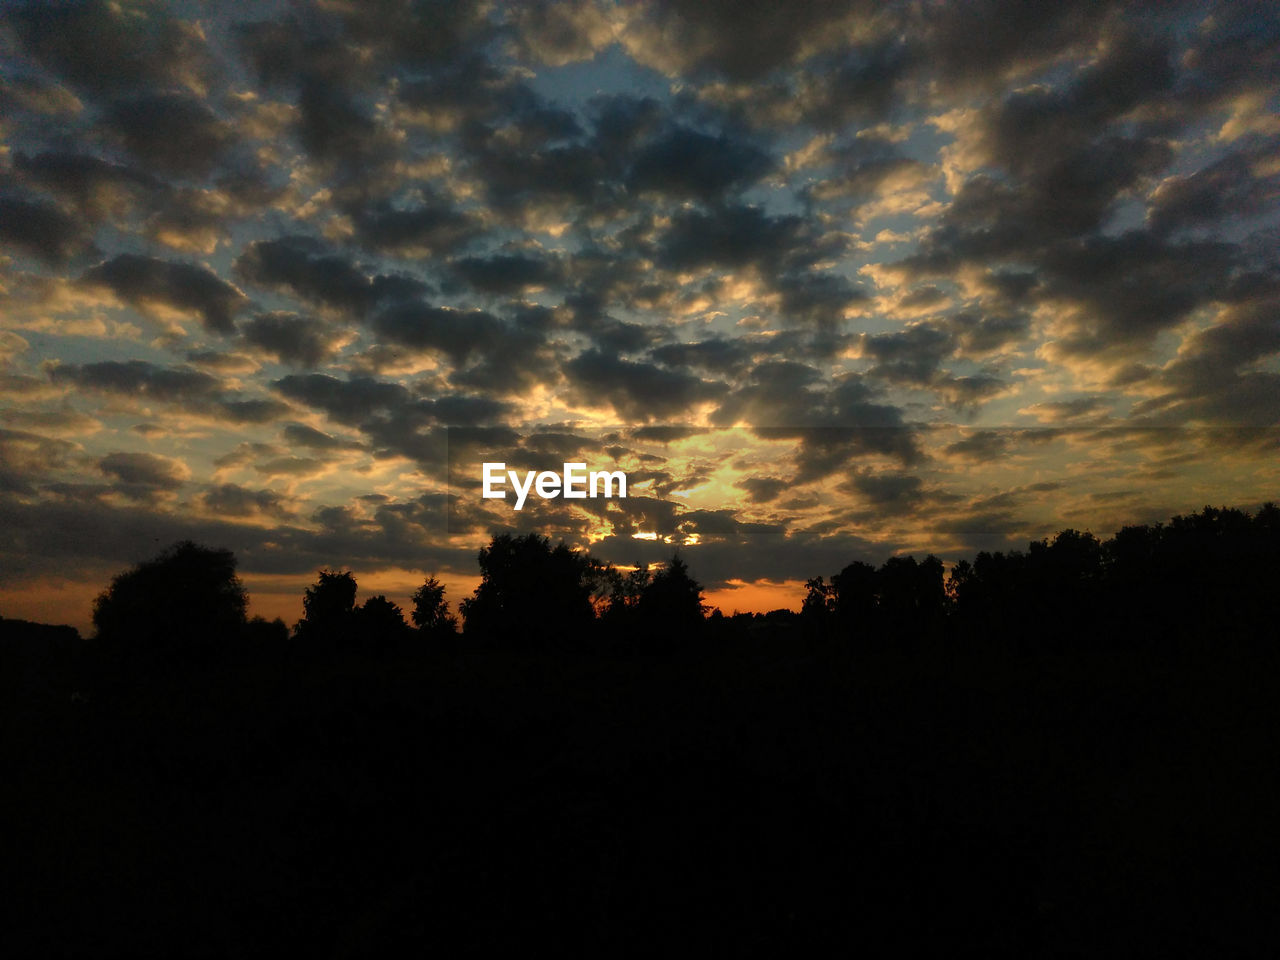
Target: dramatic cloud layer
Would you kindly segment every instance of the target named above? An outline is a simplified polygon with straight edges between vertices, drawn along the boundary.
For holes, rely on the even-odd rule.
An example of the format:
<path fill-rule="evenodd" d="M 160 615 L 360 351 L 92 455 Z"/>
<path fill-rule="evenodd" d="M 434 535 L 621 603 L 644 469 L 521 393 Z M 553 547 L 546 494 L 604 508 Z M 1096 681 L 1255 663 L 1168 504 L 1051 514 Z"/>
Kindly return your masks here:
<path fill-rule="evenodd" d="M 1214 502 L 1250 506 L 1272 497 L 1280 410 L 1280 12 L 1273 3 L 919 3 L 563 2 L 179 3 L 93 1 L 15 5 L 0 25 L 0 490 L 1 612 L 83 622 L 105 575 L 183 536 L 233 548 L 264 607 L 293 615 L 301 585 L 319 564 L 344 564 L 403 598 L 425 571 L 467 587 L 478 547 L 494 529 L 538 530 L 621 563 L 664 560 L 676 545 L 725 608 L 798 603 L 802 579 L 907 550 L 951 559 L 1077 525 L 1100 533 Z M 479 462 L 554 470 L 571 458 L 632 476 L 628 501 L 533 504 L 519 515 L 479 498 Z"/>

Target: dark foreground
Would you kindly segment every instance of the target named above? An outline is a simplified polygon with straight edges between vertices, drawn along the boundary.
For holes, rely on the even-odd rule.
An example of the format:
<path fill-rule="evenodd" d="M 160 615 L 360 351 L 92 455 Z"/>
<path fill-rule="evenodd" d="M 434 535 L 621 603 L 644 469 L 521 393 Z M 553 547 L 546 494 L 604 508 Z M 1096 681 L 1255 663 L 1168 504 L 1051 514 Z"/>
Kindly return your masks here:
<path fill-rule="evenodd" d="M 5 867 L 10 876 L 8 944 L 25 956 L 386 956 L 407 946 L 453 956 L 815 955 L 819 951 L 1000 957 L 1269 956 L 1280 883 L 1278 658 L 1263 638 L 1165 655 L 1156 650 L 983 651 L 973 644 L 871 646 L 792 632 L 709 641 L 664 654 L 399 651 L 302 658 L 293 644 L 229 657 L 217 665 L 139 676 L 74 643 L 6 646 L 3 726 Z"/>

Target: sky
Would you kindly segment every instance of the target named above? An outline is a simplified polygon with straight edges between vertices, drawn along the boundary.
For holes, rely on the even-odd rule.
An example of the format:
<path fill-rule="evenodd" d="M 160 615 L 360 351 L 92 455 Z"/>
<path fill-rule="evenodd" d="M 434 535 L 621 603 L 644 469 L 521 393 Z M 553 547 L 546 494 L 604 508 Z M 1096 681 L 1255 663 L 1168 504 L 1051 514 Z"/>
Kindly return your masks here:
<path fill-rule="evenodd" d="M 493 532 L 538 532 L 620 565 L 663 562 L 676 549 L 724 612 L 798 607 L 808 578 L 906 553 L 952 561 L 1075 528 L 1099 535 L 1213 504 L 1253 508 L 1276 497 L 1280 402 L 1280 7 L 1273 3 L 970 2 L 426 2 L 120 3 L 3 3 L 0 15 L 0 615 L 89 626 L 92 601 L 115 574 L 182 538 L 234 550 L 256 614 L 297 619 L 302 591 L 321 567 L 353 569 L 363 597 L 382 592 L 402 604 L 428 573 L 441 578 L 455 603 L 478 582 L 477 552 Z M 628 473 L 627 499 L 531 501 L 522 512 L 479 495 L 483 461 L 559 471 L 564 461 Z"/>

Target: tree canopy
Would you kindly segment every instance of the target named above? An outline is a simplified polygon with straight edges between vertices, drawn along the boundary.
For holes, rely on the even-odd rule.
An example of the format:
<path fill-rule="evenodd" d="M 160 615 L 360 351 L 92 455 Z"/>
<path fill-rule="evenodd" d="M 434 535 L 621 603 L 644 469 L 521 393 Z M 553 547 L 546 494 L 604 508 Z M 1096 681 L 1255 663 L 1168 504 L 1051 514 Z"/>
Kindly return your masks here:
<path fill-rule="evenodd" d="M 247 595 L 236 573 L 236 559 L 230 550 L 206 548 L 190 541 L 182 541 L 113 578 L 109 587 L 94 601 L 93 620 L 98 636 L 104 640 L 127 641 L 136 646 L 154 647 L 161 645 L 189 650 L 239 633 L 246 624 Z"/>

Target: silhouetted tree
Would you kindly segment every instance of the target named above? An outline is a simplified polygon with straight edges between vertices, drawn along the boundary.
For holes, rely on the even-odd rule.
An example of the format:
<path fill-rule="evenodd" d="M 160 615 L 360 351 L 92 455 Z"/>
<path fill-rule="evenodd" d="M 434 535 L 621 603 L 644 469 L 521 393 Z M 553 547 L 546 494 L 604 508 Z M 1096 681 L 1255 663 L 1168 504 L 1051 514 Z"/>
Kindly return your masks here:
<path fill-rule="evenodd" d="M 450 614 L 445 596 L 445 587 L 435 576 L 429 576 L 412 596 L 414 606 L 411 615 L 412 622 L 424 636 L 439 637 L 447 637 L 456 634 L 458 625 L 457 618 Z"/>
<path fill-rule="evenodd" d="M 235 572 L 236 560 L 230 550 L 207 548 L 190 541 L 181 541 L 154 557 L 114 577 L 109 587 L 94 602 L 93 620 L 98 638 L 154 652 L 164 659 L 179 660 L 212 652 L 216 645 L 239 637 L 246 624 L 247 596 Z"/>
<path fill-rule="evenodd" d="M 834 611 L 835 599 L 833 586 L 826 583 L 823 577 L 819 576 L 806 581 L 806 594 L 801 606 L 801 615 L 809 625 L 821 625 L 826 623 Z"/>
<path fill-rule="evenodd" d="M 466 633 L 517 644 L 524 642 L 543 642 L 556 638 L 577 636 L 593 619 L 594 613 L 591 598 L 601 570 L 585 555 L 572 550 L 562 542 L 552 549 L 548 538 L 535 534 L 516 537 L 504 534 L 495 537 L 480 551 L 479 562 L 482 578 L 473 595 L 460 603 Z"/>
<path fill-rule="evenodd" d="M 357 588 L 355 577 L 350 571 L 336 571 L 324 569 L 318 571 L 318 580 L 306 590 L 303 602 L 304 616 L 295 626 L 295 634 L 301 639 L 313 642 L 338 643 L 351 632 Z"/>
<path fill-rule="evenodd" d="M 669 563 L 658 571 L 641 593 L 637 605 L 637 613 L 643 628 L 654 633 L 655 637 L 688 632 L 702 625 L 704 614 L 701 585 L 689 575 L 687 566 L 677 552 Z"/>
<path fill-rule="evenodd" d="M 831 578 L 832 607 L 838 627 L 844 632 L 869 630 L 873 628 L 877 604 L 876 600 L 877 580 L 875 567 L 860 561 L 854 561 Z"/>
<path fill-rule="evenodd" d="M 625 573 L 610 566 L 605 573 L 608 584 L 608 596 L 604 611 L 604 620 L 615 627 L 631 621 L 641 596 L 652 580 L 652 576 L 648 564 L 637 564 L 635 568 Z"/>
<path fill-rule="evenodd" d="M 395 647 L 407 637 L 409 629 L 400 607 L 381 594 L 369 598 L 353 612 L 354 641 L 364 649 L 383 650 Z"/>

